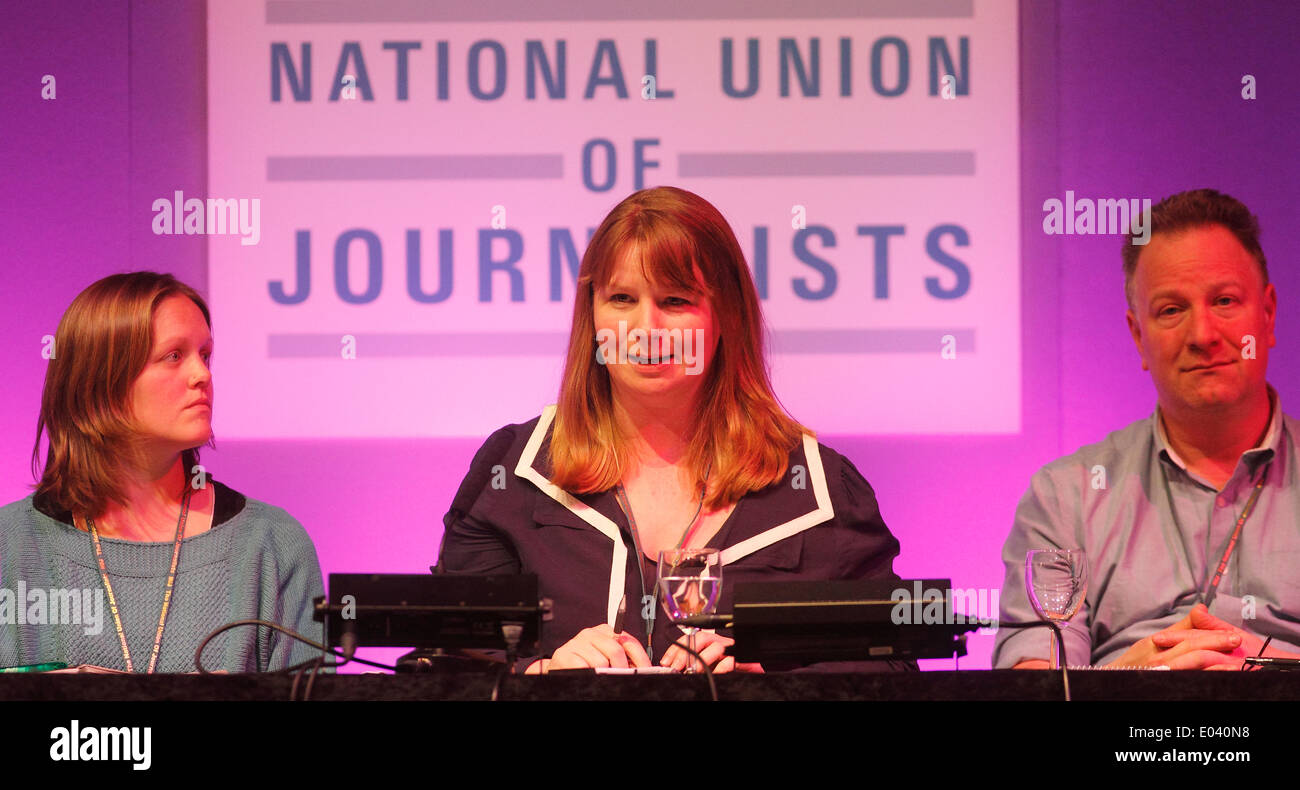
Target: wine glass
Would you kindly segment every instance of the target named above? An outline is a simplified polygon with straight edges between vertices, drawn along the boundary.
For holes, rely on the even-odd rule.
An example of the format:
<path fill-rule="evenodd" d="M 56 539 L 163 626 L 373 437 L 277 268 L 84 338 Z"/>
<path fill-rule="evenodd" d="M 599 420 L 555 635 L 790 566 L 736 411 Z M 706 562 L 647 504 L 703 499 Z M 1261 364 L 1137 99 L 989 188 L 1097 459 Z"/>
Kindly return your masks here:
<path fill-rule="evenodd" d="M 718 550 L 710 548 L 694 549 L 672 549 L 659 552 L 658 579 L 671 620 L 677 622 L 687 617 L 714 613 L 721 586 L 721 562 Z M 691 626 L 682 626 L 688 635 L 688 645 L 691 651 L 695 651 L 695 634 L 701 629 Z M 692 655 L 688 662 L 686 672 L 695 672 L 696 658 Z"/>
<path fill-rule="evenodd" d="M 1058 622 L 1063 628 L 1078 611 L 1085 599 L 1087 588 L 1087 570 L 1085 553 L 1082 548 L 1068 549 L 1046 549 L 1032 550 L 1027 553 L 1025 579 L 1031 605 L 1041 619 Z M 1050 665 L 1053 670 L 1059 668 L 1056 630 L 1051 631 L 1050 652 Z"/>

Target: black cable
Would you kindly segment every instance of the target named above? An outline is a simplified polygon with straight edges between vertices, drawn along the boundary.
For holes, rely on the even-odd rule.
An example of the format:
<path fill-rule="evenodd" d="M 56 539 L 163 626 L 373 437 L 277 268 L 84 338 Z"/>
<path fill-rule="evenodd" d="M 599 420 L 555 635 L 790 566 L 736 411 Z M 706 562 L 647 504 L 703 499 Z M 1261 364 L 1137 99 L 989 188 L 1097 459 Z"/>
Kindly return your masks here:
<path fill-rule="evenodd" d="M 504 677 L 508 674 L 513 674 L 513 665 L 509 662 L 505 662 L 495 673 L 496 677 L 493 686 L 490 701 L 495 702 L 499 701 L 499 693 Z"/>
<path fill-rule="evenodd" d="M 704 668 L 704 673 L 708 681 L 711 695 L 711 701 L 715 702 L 719 701 L 716 685 L 711 666 L 703 659 L 702 655 L 681 642 L 679 642 L 674 645 L 697 659 Z"/>
<path fill-rule="evenodd" d="M 1256 657 L 1263 657 L 1266 650 L 1274 637 L 1270 634 L 1263 643 Z M 1243 662 L 1240 671 L 1247 671 L 1248 664 L 1244 661 Z M 1258 667 L 1253 668 L 1258 670 Z"/>
<path fill-rule="evenodd" d="M 491 694 L 490 701 L 496 702 L 499 698 L 499 694 L 503 679 L 508 674 L 515 674 L 518 655 L 518 649 L 524 629 L 524 623 L 515 621 L 505 621 L 500 624 L 502 635 L 506 645 L 506 654 L 504 662 L 496 674 Z"/>
<path fill-rule="evenodd" d="M 1068 678 L 1067 661 L 1061 630 L 1055 621 L 1047 620 L 1041 620 L 1028 623 L 998 622 L 998 627 L 1017 628 L 1050 627 L 1056 633 L 1057 657 L 1063 684 L 1064 701 L 1071 701 Z"/>
<path fill-rule="evenodd" d="M 303 695 L 303 701 L 309 700 L 313 685 L 319 671 L 323 666 L 325 661 L 323 656 L 318 658 L 316 662 L 313 666 Z"/>
<path fill-rule="evenodd" d="M 202 653 L 208 643 L 219 634 L 237 627 L 249 625 L 266 626 L 328 654 L 345 660 L 324 666 L 324 668 L 338 668 L 352 661 L 396 672 L 396 667 L 355 657 L 350 658 L 334 649 L 327 647 L 277 623 L 258 619 L 245 619 L 232 622 L 222 626 L 209 634 L 200 642 L 195 654 L 195 667 L 201 675 L 214 674 L 202 665 L 201 659 Z M 316 662 L 319 658 L 314 658 L 267 674 L 286 674 L 310 665 Z"/>
<path fill-rule="evenodd" d="M 289 701 L 296 701 L 297 688 L 305 668 L 294 671 L 293 682 L 291 686 Z"/>

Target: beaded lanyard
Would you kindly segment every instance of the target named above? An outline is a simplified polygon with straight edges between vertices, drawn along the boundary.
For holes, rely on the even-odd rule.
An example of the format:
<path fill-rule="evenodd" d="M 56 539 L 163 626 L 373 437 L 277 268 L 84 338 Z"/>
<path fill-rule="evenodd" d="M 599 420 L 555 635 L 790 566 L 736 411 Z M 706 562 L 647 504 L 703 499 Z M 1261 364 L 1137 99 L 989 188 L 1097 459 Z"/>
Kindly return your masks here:
<path fill-rule="evenodd" d="M 160 650 L 160 646 L 174 586 L 180 547 L 183 537 L 192 491 L 190 487 L 186 487 L 176 531 L 170 569 L 165 588 L 162 609 L 147 671 L 148 675 L 154 673 Z M 86 515 L 85 520 L 91 535 L 97 561 L 124 657 L 127 672 L 133 672 L 133 665 L 118 607 L 110 580 L 108 576 L 98 533 L 92 518 Z"/>

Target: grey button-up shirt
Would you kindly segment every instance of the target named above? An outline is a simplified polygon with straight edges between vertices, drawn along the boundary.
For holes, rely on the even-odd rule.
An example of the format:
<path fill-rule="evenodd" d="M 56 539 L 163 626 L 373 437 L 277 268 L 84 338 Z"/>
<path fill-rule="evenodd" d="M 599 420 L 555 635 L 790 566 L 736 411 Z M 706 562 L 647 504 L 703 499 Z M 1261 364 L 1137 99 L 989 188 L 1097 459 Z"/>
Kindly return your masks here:
<path fill-rule="evenodd" d="M 1026 552 L 1040 548 L 1083 548 L 1086 552 L 1089 578 L 1085 603 L 1063 634 L 1069 664 L 1109 664 L 1136 642 L 1183 619 L 1200 599 L 1224 552 L 1237 521 L 1262 475 L 1264 484 L 1209 608 L 1215 616 L 1259 635 L 1275 637 L 1270 647 L 1300 653 L 1300 482 L 1295 448 L 1300 424 L 1282 414 L 1275 390 L 1270 389 L 1273 417 L 1262 445 L 1244 453 L 1222 491 L 1188 469 L 1169 445 L 1158 412 L 1040 469 L 1018 507 L 1015 523 L 1002 552 L 1007 572 L 1001 597 L 1000 619 L 1016 623 L 1037 620 L 1024 587 Z M 999 629 L 993 656 L 994 668 L 1010 667 L 1029 659 L 1046 659 L 1049 654 L 1047 629 Z"/>

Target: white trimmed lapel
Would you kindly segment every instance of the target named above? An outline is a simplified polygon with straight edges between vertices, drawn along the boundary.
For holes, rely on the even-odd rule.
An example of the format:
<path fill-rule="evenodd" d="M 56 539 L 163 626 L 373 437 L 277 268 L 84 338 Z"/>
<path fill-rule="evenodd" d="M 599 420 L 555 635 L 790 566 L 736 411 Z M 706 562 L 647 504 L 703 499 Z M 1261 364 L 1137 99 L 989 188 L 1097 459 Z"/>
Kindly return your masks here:
<path fill-rule="evenodd" d="M 834 511 L 830 498 L 818 443 L 814 437 L 804 433 L 803 446 L 809 477 L 811 481 L 816 504 L 813 510 L 769 529 L 722 550 L 721 561 L 725 565 L 805 530 L 833 519 Z"/>
<path fill-rule="evenodd" d="M 612 541 L 613 548 L 607 607 L 607 621 L 611 626 L 615 625 L 619 605 L 624 595 L 627 549 L 618 526 L 606 516 L 582 502 L 552 483 L 534 468 L 533 464 L 555 415 L 556 407 L 553 403 L 544 409 L 532 434 L 525 447 L 515 470 L 516 475 L 533 483 L 544 493 L 607 537 Z"/>
<path fill-rule="evenodd" d="M 516 475 L 528 480 L 559 504 L 610 539 L 613 547 L 607 606 L 607 622 L 612 626 L 616 621 L 618 607 L 624 595 L 627 550 L 619 526 L 606 516 L 552 483 L 532 466 L 555 416 L 556 405 L 552 404 L 544 409 L 515 469 Z M 802 437 L 805 459 L 816 505 L 812 510 L 757 534 L 721 551 L 721 561 L 725 565 L 834 518 L 834 514 L 818 443 L 814 437 L 806 434 Z"/>

